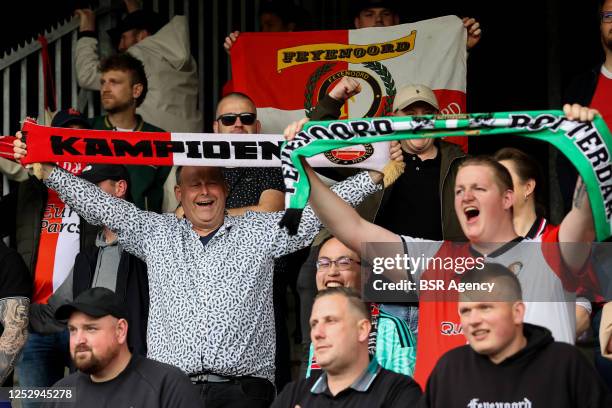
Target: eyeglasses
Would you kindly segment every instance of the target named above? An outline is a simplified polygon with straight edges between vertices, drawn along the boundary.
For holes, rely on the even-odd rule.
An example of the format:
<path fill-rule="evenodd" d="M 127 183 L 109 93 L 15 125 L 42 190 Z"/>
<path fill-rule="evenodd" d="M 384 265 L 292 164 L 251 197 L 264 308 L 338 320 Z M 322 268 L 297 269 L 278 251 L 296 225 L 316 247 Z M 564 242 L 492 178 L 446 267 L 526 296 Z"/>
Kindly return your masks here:
<path fill-rule="evenodd" d="M 255 113 L 244 112 L 239 114 L 233 113 L 229 113 L 220 115 L 216 120 L 221 122 L 224 126 L 230 126 L 234 125 L 238 117 L 243 125 L 251 125 L 255 123 L 256 117 Z"/>
<path fill-rule="evenodd" d="M 334 260 L 324 257 L 318 259 L 316 263 L 317 269 L 329 269 L 333 263 L 341 270 L 346 270 L 350 268 L 353 263 L 360 264 L 360 262 L 352 259 L 348 257 L 344 256 Z"/>
<path fill-rule="evenodd" d="M 607 23 L 612 23 L 612 11 L 605 11 L 601 13 L 601 18 L 602 22 Z"/>

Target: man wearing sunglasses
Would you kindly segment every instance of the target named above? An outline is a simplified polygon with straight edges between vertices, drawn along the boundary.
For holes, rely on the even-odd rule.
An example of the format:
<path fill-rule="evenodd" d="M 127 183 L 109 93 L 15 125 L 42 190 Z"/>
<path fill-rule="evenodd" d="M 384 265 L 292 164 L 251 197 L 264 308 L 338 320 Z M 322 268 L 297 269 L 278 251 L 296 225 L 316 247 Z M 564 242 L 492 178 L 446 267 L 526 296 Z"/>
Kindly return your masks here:
<path fill-rule="evenodd" d="M 403 375 L 412 376 L 415 367 L 416 349 L 416 340 L 406 321 L 380 309 L 378 304 L 370 303 L 370 311 L 371 329 L 369 339 L 369 352 L 383 368 Z M 330 288 L 339 287 L 349 288 L 360 294 L 362 289 L 361 280 L 361 264 L 359 255 L 344 245 L 337 238 L 331 237 L 321 245 L 316 264 L 316 285 L 319 292 Z M 306 372 L 306 378 L 316 375 L 321 369 L 314 356 L 314 350 L 311 343 L 308 358 Z"/>
<path fill-rule="evenodd" d="M 228 213 L 235 216 L 242 215 L 247 211 L 264 212 L 282 211 L 284 207 L 284 184 L 280 168 L 252 168 L 239 167 L 223 169 L 223 174 L 229 190 L 226 206 Z M 288 313 L 285 306 L 287 302 L 285 298 L 286 288 L 291 278 L 290 271 L 299 270 L 302 257 L 292 255 L 276 259 L 274 270 L 274 311 L 276 331 L 276 362 L 275 383 L 279 390 L 291 380 L 290 363 L 290 349 L 289 334 L 286 322 Z M 256 134 L 261 132 L 262 126 L 257 117 L 255 104 L 247 95 L 240 93 L 231 93 L 221 99 L 217 106 L 216 117 L 213 127 L 215 133 L 228 134 Z M 298 266 L 292 265 L 299 262 Z"/>

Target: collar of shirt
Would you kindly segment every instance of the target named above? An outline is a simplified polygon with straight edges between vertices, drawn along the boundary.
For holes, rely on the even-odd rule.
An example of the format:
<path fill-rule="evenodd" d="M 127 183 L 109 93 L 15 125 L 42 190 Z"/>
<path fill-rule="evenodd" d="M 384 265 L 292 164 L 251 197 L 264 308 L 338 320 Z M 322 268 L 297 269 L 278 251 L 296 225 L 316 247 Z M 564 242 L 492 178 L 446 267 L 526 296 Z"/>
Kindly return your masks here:
<path fill-rule="evenodd" d="M 222 225 L 218 227 L 218 228 L 214 234 L 214 236 L 211 240 L 224 235 L 230 231 L 233 226 L 235 221 L 235 217 L 225 214 L 224 221 Z M 193 237 L 194 235 L 199 241 L 200 237 L 193 228 L 193 224 L 187 219 L 183 217 L 183 221 L 187 223 L 191 230 Z"/>
<path fill-rule="evenodd" d="M 380 371 L 381 367 L 374 356 L 368 366 L 360 376 L 348 387 L 359 392 L 366 392 L 368 390 Z M 326 371 L 324 371 L 310 390 L 312 394 L 319 394 L 326 393 L 332 395 L 328 388 Z M 342 390 L 338 395 L 345 390 Z"/>

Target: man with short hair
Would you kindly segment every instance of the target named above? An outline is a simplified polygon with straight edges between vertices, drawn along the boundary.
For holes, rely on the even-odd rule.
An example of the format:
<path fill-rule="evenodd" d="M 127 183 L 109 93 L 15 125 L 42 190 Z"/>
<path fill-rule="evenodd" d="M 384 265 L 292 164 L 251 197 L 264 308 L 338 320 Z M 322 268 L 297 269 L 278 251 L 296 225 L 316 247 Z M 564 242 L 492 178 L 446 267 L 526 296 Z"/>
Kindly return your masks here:
<path fill-rule="evenodd" d="M 369 311 L 358 295 L 351 290 L 343 287 L 336 287 L 323 290 L 317 294 L 310 319 L 311 329 L 311 337 L 317 362 L 324 371 L 320 376 L 300 380 L 289 384 L 273 403 L 272 408 L 316 407 L 323 406 L 346 407 L 415 407 L 421 395 L 420 387 L 411 378 L 387 370 L 381 367 L 375 358 L 370 360 L 368 348 L 371 327 Z"/>
<path fill-rule="evenodd" d="M 187 17 L 182 15 L 175 16 L 167 24 L 158 14 L 143 10 L 137 10 L 134 1 L 124 0 L 128 7 L 128 13 L 109 34 L 118 45 L 119 51 L 127 53 L 141 61 L 146 72 L 151 91 L 145 101 L 138 108 L 138 112 L 147 122 L 171 132 L 201 132 L 203 128 L 203 119 L 198 107 L 198 71 L 196 62 L 191 53 Z M 92 90 L 101 90 L 98 45 L 94 12 L 90 9 L 79 9 L 74 12 L 80 19 L 79 36 L 75 53 L 75 64 L 78 83 L 81 87 Z"/>
<path fill-rule="evenodd" d="M 146 263 L 127 252 L 119 242 L 116 233 L 104 226 L 97 235 L 95 245 L 80 252 L 76 257 L 72 271 L 61 285 L 45 304 L 32 305 L 33 313 L 53 319 L 55 311 L 62 305 L 70 302 L 81 293 L 92 287 L 105 287 L 117 293 L 125 303 L 128 311 L 128 321 L 130 328 L 127 341 L 132 353 L 147 356 L 146 334 L 149 309 L 149 292 Z M 100 189 L 114 197 L 129 201 L 129 176 L 126 166 L 120 165 L 95 164 L 84 167 L 81 178 L 97 185 Z"/>
<path fill-rule="evenodd" d="M 454 182 L 460 160 L 466 155 L 456 144 L 437 139 L 418 138 L 391 143 L 391 152 L 398 150 L 402 161 L 393 183 L 385 183 L 385 190 L 368 197 L 358 209 L 360 215 L 365 219 L 398 234 L 430 239 L 464 241 L 465 237 L 463 233 L 454 209 Z M 393 116 L 412 116 L 438 114 L 439 110 L 437 98 L 431 89 L 423 85 L 406 85 L 400 89 L 394 99 L 393 108 Z M 345 76 L 338 83 L 321 101 L 310 116 L 314 120 L 331 120 L 339 118 L 341 108 L 348 99 L 360 93 L 361 88 L 358 80 Z M 305 318 L 309 313 L 315 291 L 314 282 L 314 261 L 321 238 L 316 238 L 308 261 L 303 264 L 298 280 L 303 310 L 302 329 L 307 335 L 309 329 Z M 414 335 L 417 331 L 418 308 L 413 305 L 385 303 L 381 305 L 382 309 L 403 319 L 409 324 Z M 332 177 L 330 169 L 317 169 L 317 173 Z M 414 191 L 418 192 L 419 200 L 413 199 Z"/>
<path fill-rule="evenodd" d="M 399 252 L 412 257 L 434 258 L 485 258 L 487 262 L 497 262 L 515 266 L 519 273 L 525 265 L 530 267 L 518 275 L 531 290 L 541 290 L 539 300 L 545 295 L 548 301 L 532 302 L 527 310 L 527 321 L 541 324 L 550 328 L 557 340 L 573 343 L 575 335 L 574 321 L 575 315 L 574 306 L 566 299 L 572 291 L 571 278 L 583 265 L 590 251 L 589 245 L 556 245 L 560 243 L 591 243 L 595 237 L 591 210 L 585 188 L 577 188 L 573 208 L 558 228 L 526 245 L 515 245 L 521 239 L 514 230 L 512 212 L 513 193 L 512 179 L 506 168 L 491 158 L 480 157 L 466 160 L 460 165 L 455 182 L 455 210 L 469 244 L 426 240 L 397 234 L 363 219 L 325 186 L 310 167 L 305 163 L 311 187 L 310 204 L 326 227 L 348 247 L 359 253 L 363 250 L 362 244 L 370 242 L 385 242 L 388 249 L 393 243 Z M 459 325 L 451 314 L 454 302 L 446 297 L 444 301 L 422 301 L 419 311 L 419 331 L 415 379 L 423 385 L 438 357 L 444 352 L 462 343 Z M 455 272 L 451 269 L 442 271 L 422 265 L 409 271 L 417 280 L 435 278 L 440 272 L 445 279 L 450 279 Z M 580 107 L 564 106 L 568 119 L 593 120 L 596 111 Z M 406 278 L 406 272 L 402 269 L 387 277 L 397 281 Z M 292 125 L 285 132 L 289 140 L 299 128 Z M 546 249 L 546 244 L 558 247 L 553 257 Z"/>
<path fill-rule="evenodd" d="M 227 203 L 228 213 L 232 215 L 241 215 L 248 211 L 271 212 L 284 210 L 284 184 L 280 168 L 260 168 L 237 167 L 224 169 L 223 173 L 229 188 L 229 194 Z M 227 134 L 261 134 L 262 125 L 258 119 L 255 104 L 247 95 L 240 93 L 231 93 L 220 100 L 217 106 L 215 120 L 213 124 L 214 133 Z"/>
<path fill-rule="evenodd" d="M 520 283 L 515 274 L 506 267 L 496 263 L 488 263 L 481 269 L 473 269 L 465 273 L 460 279 L 462 283 L 475 285 L 492 284 L 494 289 L 490 292 L 473 289 L 459 294 L 458 311 L 464 335 L 469 344 L 454 349 L 444 354 L 437 363 L 427 383 L 421 406 L 431 408 L 437 407 L 444 408 L 461 407 L 476 408 L 492 406 L 601 408 L 609 407 L 612 402 L 609 392 L 593 368 L 576 348 L 567 344 L 555 342 L 548 329 L 524 322 L 525 310 Z"/>
<path fill-rule="evenodd" d="M 148 89 L 148 83 L 143 64 L 136 58 L 127 53 L 113 55 L 101 61 L 100 68 L 100 90 L 101 104 L 107 114 L 92 118 L 92 129 L 126 131 L 163 132 L 163 130 L 145 121 L 135 110 L 147 99 Z M 142 166 L 127 166 L 130 178 L 130 191 L 134 204 L 141 209 L 158 212 L 162 212 L 163 194 L 163 185 L 170 172 L 170 167 Z"/>
<path fill-rule="evenodd" d="M 74 399 L 70 402 L 60 401 L 45 404 L 48 408 L 73 406 L 86 407 L 184 407 L 202 407 L 198 395 L 188 378 L 178 368 L 152 360 L 130 352 L 127 343 L 129 329 L 128 320 L 128 312 L 122 299 L 112 291 L 102 286 L 83 291 L 73 302 L 61 306 L 55 313 L 56 320 L 66 320 L 70 336 L 70 353 L 74 364 L 78 371 L 56 383 L 53 387 L 62 388 L 74 387 L 73 393 Z"/>
<path fill-rule="evenodd" d="M 184 218 L 180 219 L 173 214 L 159 214 L 142 211 L 130 204 L 110 196 L 91 184 L 45 163 L 41 167 L 44 181 L 80 213 L 96 224 L 105 225 L 117 233 L 120 242 L 126 250 L 146 261 L 149 281 L 150 310 L 147 334 L 149 357 L 177 366 L 187 373 L 198 387 L 207 407 L 228 406 L 267 407 L 274 397 L 274 342 L 275 330 L 273 322 L 272 281 L 274 259 L 308 246 L 322 225 L 308 206 L 304 211 L 297 235 L 291 235 L 279 225 L 283 212 L 270 213 L 247 211 L 243 216 L 230 216 L 225 212 L 228 192 L 221 169 L 213 167 L 178 167 L 176 195 L 184 211 Z M 354 205 L 376 190 L 381 175 L 364 172 L 333 187 L 343 198 Z M 18 138 L 14 143 L 15 159 L 21 159 L 26 153 L 26 145 Z"/>
<path fill-rule="evenodd" d="M 367 304 L 370 310 L 371 327 L 369 345 L 369 354 L 375 357 L 379 364 L 385 369 L 408 376 L 413 374 L 415 362 L 416 340 L 408 325 L 404 320 L 384 311 L 377 302 Z M 316 285 L 319 292 L 336 287 L 349 288 L 360 294 L 362 289 L 361 278 L 361 262 L 358 254 L 344 245 L 336 237 L 331 237 L 320 246 L 316 267 Z M 306 377 L 317 376 L 321 367 L 315 359 L 314 346 L 311 342 L 308 358 Z"/>

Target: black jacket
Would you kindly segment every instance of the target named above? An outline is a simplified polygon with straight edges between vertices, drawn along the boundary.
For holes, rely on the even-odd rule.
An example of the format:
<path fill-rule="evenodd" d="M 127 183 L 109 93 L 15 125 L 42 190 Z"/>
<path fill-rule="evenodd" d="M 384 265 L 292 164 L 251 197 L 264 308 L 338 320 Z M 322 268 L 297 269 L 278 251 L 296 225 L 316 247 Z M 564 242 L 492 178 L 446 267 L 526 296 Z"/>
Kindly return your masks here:
<path fill-rule="evenodd" d="M 116 293 L 126 301 L 128 310 L 128 345 L 134 354 L 145 356 L 147 352 L 146 337 L 149 309 L 149 290 L 146 264 L 142 260 L 122 250 L 117 274 Z M 73 276 L 73 298 L 77 297 L 82 292 L 92 287 L 99 249 L 98 247 L 93 247 L 79 253 L 75 260 Z"/>
<path fill-rule="evenodd" d="M 510 406 L 570 408 L 601 408 L 612 407 L 609 392 L 595 370 L 574 346 L 554 341 L 549 330 L 542 327 L 524 323 L 524 333 L 527 339 L 526 347 L 498 364 L 491 362 L 488 357 L 477 353 L 468 345 L 453 349 L 441 357 L 429 378 L 422 402 L 422 407 L 442 407 L 446 408 L 459 407 L 498 406 L 494 404 L 506 403 Z"/>

